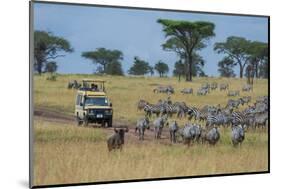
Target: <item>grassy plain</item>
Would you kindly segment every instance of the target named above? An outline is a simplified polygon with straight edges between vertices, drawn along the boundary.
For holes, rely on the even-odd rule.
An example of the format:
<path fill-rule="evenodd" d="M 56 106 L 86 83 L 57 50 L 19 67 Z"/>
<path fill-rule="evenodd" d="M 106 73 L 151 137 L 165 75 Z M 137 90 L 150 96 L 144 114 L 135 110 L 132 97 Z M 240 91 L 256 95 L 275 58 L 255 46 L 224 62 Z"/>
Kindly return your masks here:
<path fill-rule="evenodd" d="M 179 144 L 171 145 L 168 141 L 167 134 L 159 142 L 149 138 L 152 131 L 147 131 L 144 142 L 139 142 L 131 129 L 126 136 L 125 145 L 122 152 L 117 151 L 109 154 L 106 147 L 106 139 L 113 131 L 108 129 L 77 127 L 74 122 L 57 122 L 53 120 L 47 120 L 40 117 L 34 117 L 34 184 L 38 185 L 116 180 L 184 176 L 229 173 L 264 171 L 268 170 L 268 136 L 266 131 L 248 131 L 243 145 L 239 148 L 232 148 L 230 138 L 230 130 L 221 128 L 221 140 L 214 148 L 207 145 L 195 144 L 190 147 Z M 228 99 L 225 92 L 215 91 L 205 97 L 193 95 L 182 95 L 179 91 L 186 87 L 192 87 L 196 90 L 202 83 L 215 81 L 219 83 L 226 82 L 230 83 L 230 88 L 234 90 L 240 90 L 245 81 L 239 79 L 213 78 L 195 78 L 193 83 L 178 82 L 176 78 L 144 78 L 80 75 L 60 75 L 57 81 L 46 81 L 46 76 L 34 76 L 34 100 L 35 108 L 43 107 L 47 109 L 60 111 L 65 114 L 72 115 L 74 110 L 75 91 L 66 89 L 68 81 L 75 79 L 80 80 L 84 78 L 99 78 L 107 81 L 106 88 L 114 109 L 114 121 L 128 122 L 133 126 L 136 120 L 145 114 L 136 111 L 136 103 L 140 98 L 153 103 L 168 97 L 163 94 L 153 94 L 152 89 L 158 84 L 169 84 L 175 87 L 176 92 L 172 97 L 172 101 L 184 101 L 188 104 L 199 107 L 209 104 L 215 105 L 220 104 L 224 106 Z M 267 80 L 256 80 L 253 93 L 241 93 L 241 96 L 250 94 L 254 100 L 259 96 L 267 94 Z M 188 120 L 182 119 L 181 124 Z"/>

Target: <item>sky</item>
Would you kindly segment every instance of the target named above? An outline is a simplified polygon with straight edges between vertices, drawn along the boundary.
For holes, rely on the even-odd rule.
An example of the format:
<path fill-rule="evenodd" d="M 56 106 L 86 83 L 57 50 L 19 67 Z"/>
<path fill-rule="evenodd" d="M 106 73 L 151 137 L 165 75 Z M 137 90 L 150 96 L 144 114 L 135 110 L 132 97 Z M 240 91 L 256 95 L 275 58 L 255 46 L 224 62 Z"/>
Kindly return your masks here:
<path fill-rule="evenodd" d="M 219 76 L 217 64 L 224 56 L 214 52 L 213 47 L 216 42 L 223 42 L 230 36 L 239 36 L 251 40 L 264 42 L 268 42 L 268 20 L 264 17 L 236 16 L 212 14 L 184 12 L 178 12 L 147 10 L 125 9 L 118 8 L 100 7 L 72 5 L 58 4 L 34 3 L 34 30 L 42 30 L 54 33 L 54 35 L 62 37 L 68 40 L 74 49 L 74 52 L 55 60 L 58 65 L 58 73 L 81 73 L 90 74 L 94 72 L 96 67 L 91 60 L 81 57 L 81 53 L 85 51 L 93 51 L 98 48 L 103 47 L 111 50 L 116 49 L 123 51 L 124 59 L 121 64 L 125 73 L 133 64 L 134 55 L 146 61 L 153 66 L 160 60 L 168 64 L 170 70 L 169 75 L 171 75 L 175 62 L 179 59 L 174 52 L 168 52 L 163 50 L 161 45 L 165 42 L 165 35 L 162 30 L 163 28 L 157 21 L 158 18 L 165 19 L 183 20 L 194 21 L 209 21 L 215 24 L 215 32 L 216 36 L 209 40 L 206 48 L 198 52 L 202 56 L 205 61 L 204 72 L 210 76 Z M 238 75 L 238 67 L 234 70 Z"/>

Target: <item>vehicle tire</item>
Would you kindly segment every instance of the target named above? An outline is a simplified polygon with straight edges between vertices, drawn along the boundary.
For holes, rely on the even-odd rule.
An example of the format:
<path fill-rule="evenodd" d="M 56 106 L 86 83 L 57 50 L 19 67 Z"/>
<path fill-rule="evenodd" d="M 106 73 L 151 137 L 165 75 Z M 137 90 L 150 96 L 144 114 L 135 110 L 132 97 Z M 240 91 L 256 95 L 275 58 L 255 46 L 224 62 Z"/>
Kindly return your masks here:
<path fill-rule="evenodd" d="M 110 119 L 109 121 L 108 119 L 107 126 L 108 127 L 112 127 L 112 119 Z"/>
<path fill-rule="evenodd" d="M 78 115 L 76 117 L 77 126 L 79 126 L 83 123 L 82 122 Z"/>
<path fill-rule="evenodd" d="M 83 122 L 84 126 L 88 126 L 89 121 L 88 120 L 87 116 L 85 116 Z"/>
<path fill-rule="evenodd" d="M 101 127 L 105 127 L 105 121 L 102 121 L 101 126 Z"/>

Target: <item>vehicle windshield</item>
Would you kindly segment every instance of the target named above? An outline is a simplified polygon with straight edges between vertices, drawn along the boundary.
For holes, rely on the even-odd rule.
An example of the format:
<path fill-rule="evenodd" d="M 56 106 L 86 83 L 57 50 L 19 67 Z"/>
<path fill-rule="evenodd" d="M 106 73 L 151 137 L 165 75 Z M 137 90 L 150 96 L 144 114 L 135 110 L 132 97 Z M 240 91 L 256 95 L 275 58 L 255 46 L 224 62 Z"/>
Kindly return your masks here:
<path fill-rule="evenodd" d="M 108 106 L 108 99 L 103 97 L 87 97 L 85 100 L 85 105 L 89 105 L 102 106 Z"/>

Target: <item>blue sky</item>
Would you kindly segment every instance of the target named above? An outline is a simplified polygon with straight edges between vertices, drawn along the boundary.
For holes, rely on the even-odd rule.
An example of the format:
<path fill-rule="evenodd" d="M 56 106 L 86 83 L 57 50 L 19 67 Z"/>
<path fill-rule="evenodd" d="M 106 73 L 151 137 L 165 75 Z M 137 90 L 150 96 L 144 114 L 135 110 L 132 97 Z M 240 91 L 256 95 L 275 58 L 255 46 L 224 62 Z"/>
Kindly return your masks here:
<path fill-rule="evenodd" d="M 51 32 L 55 35 L 63 37 L 69 40 L 75 51 L 62 58 L 57 58 L 58 68 L 58 73 L 93 73 L 96 67 L 90 60 L 81 57 L 82 51 L 91 51 L 97 48 L 102 47 L 109 49 L 117 49 L 122 51 L 124 55 L 124 59 L 122 65 L 125 72 L 130 68 L 133 63 L 133 57 L 138 56 L 153 65 L 158 61 L 161 60 L 168 64 L 170 69 L 170 73 L 172 72 L 174 63 L 179 59 L 174 52 L 163 51 L 161 46 L 165 41 L 165 37 L 161 25 L 156 22 L 158 18 L 197 21 L 208 21 L 213 22 L 216 26 L 215 30 L 216 36 L 209 41 L 208 46 L 198 53 L 205 59 L 206 63 L 203 69 L 207 75 L 218 76 L 217 63 L 224 56 L 216 54 L 213 50 L 214 43 L 224 41 L 230 36 L 240 36 L 252 40 L 267 42 L 268 30 L 268 25 L 267 18 L 260 17 L 232 16 L 197 13 L 188 13 L 146 10 L 119 9 L 113 8 L 90 7 L 75 5 L 49 4 L 39 3 L 35 3 L 34 10 L 34 30 L 43 30 Z"/>

